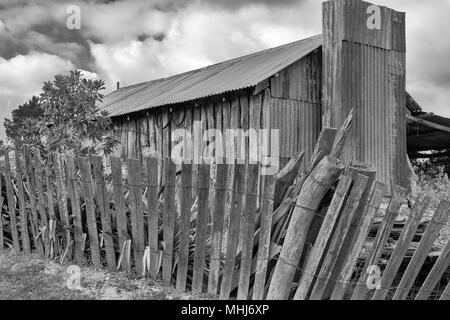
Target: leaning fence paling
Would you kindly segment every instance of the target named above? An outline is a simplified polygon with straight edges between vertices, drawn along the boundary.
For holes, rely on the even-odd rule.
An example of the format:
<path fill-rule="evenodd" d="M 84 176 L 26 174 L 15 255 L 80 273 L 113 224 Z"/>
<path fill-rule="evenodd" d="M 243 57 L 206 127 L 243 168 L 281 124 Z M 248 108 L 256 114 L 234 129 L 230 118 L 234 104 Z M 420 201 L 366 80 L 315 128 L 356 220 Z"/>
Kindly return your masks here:
<path fill-rule="evenodd" d="M 349 125 L 348 121 L 338 133 L 335 129 L 324 128 L 309 163 L 302 167 L 303 153 L 298 154 L 277 175 L 260 177 L 259 164 L 176 164 L 169 158 L 122 159 L 93 156 L 86 158 L 67 155 L 49 155 L 43 160 L 39 151 L 26 149 L 12 153 L 3 152 L 3 164 L 0 179 L 1 196 L 0 248 L 26 253 L 34 251 L 45 257 L 63 262 L 68 261 L 148 276 L 178 289 L 208 294 L 224 299 L 411 299 L 425 299 L 438 292 L 441 299 L 450 298 L 450 283 L 446 288 L 437 285 L 450 263 L 450 243 L 446 246 L 426 277 L 419 281 L 418 275 L 448 215 L 450 203 L 442 199 L 411 257 L 406 255 L 430 200 L 422 195 L 414 199 L 410 213 L 393 250 L 386 252 L 392 239 L 393 227 L 407 196 L 406 189 L 395 187 L 384 215 L 369 249 L 365 247 L 387 187 L 373 180 L 376 173 L 370 165 L 343 164 L 339 159 Z"/>

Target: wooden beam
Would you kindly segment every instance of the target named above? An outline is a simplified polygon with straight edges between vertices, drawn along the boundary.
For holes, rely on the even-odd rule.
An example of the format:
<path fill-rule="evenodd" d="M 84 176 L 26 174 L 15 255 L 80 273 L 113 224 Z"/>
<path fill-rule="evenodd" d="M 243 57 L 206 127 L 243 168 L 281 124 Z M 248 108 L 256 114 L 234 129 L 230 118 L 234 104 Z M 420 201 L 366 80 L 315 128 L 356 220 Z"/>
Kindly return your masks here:
<path fill-rule="evenodd" d="M 409 120 L 426 126 L 432 128 L 448 133 L 450 133 L 450 127 L 445 126 L 428 121 L 423 119 L 408 115 L 406 115 L 407 120 Z"/>

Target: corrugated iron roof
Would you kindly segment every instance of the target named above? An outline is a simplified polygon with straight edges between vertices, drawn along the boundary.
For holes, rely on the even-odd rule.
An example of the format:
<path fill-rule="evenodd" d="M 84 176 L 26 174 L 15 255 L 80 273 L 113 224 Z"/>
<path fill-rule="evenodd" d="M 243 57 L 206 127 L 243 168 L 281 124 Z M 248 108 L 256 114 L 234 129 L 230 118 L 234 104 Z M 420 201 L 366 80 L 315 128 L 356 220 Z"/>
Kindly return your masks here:
<path fill-rule="evenodd" d="M 260 82 L 272 76 L 286 67 L 322 46 L 323 41 L 321 34 L 309 38 L 234 59 L 220 63 L 166 78 L 146 82 L 122 88 L 105 96 L 101 108 L 109 112 L 110 116 L 118 116 L 160 106 L 179 103 L 254 86 Z"/>
<path fill-rule="evenodd" d="M 406 106 L 411 113 L 412 114 L 422 113 L 423 111 L 421 107 L 420 106 L 411 95 L 407 92 L 406 93 Z"/>

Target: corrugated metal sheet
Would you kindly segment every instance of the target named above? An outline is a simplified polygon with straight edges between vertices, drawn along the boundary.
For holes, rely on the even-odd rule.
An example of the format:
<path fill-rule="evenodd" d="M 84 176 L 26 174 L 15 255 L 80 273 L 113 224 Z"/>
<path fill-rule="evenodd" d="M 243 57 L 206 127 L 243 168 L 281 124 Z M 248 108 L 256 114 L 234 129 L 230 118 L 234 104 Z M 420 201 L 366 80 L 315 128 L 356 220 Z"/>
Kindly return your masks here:
<path fill-rule="evenodd" d="M 301 151 L 305 151 L 305 158 L 304 163 L 308 163 L 314 148 L 321 129 L 321 108 L 315 104 L 287 99 L 272 98 L 271 103 L 271 129 L 280 129 L 280 156 L 283 158 L 290 158 Z"/>
<path fill-rule="evenodd" d="M 251 87 L 268 78 L 318 48 L 322 45 L 322 36 L 319 35 L 288 44 L 231 60 L 196 70 L 166 78 L 125 87 L 106 96 L 100 108 L 107 110 L 112 117 L 131 113 L 155 107 L 183 102 L 245 88 Z"/>
<path fill-rule="evenodd" d="M 414 115 L 415 114 L 424 112 L 420 106 L 411 95 L 407 92 L 406 93 L 406 106 L 410 113 Z"/>

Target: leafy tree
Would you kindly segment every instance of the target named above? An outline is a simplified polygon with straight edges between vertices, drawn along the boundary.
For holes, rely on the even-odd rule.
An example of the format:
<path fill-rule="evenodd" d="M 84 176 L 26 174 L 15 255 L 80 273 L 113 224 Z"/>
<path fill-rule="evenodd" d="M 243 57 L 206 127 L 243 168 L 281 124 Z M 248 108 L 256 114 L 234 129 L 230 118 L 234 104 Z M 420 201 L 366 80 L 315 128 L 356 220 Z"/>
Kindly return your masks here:
<path fill-rule="evenodd" d="M 112 126 L 111 120 L 106 112 L 99 109 L 98 103 L 102 101 L 103 96 L 100 92 L 105 89 L 103 80 L 84 79 L 80 71 L 76 70 L 64 75 L 56 75 L 52 81 L 45 82 L 39 98 L 32 101 L 37 104 L 42 112 L 35 117 L 25 117 L 21 122 L 12 120 L 4 124 L 10 126 L 10 138 L 16 147 L 20 147 L 24 143 L 33 146 L 40 147 L 43 152 L 68 152 L 82 156 L 93 153 L 111 153 L 118 143 L 117 135 Z M 31 137 L 29 139 L 23 137 Z"/>
<path fill-rule="evenodd" d="M 41 140 L 40 135 L 40 128 L 39 121 L 43 115 L 43 111 L 40 106 L 39 97 L 33 96 L 29 101 L 12 111 L 12 119 L 5 119 L 5 124 L 6 134 L 8 138 L 15 146 L 20 148 L 23 144 L 32 145 L 39 145 Z"/>

